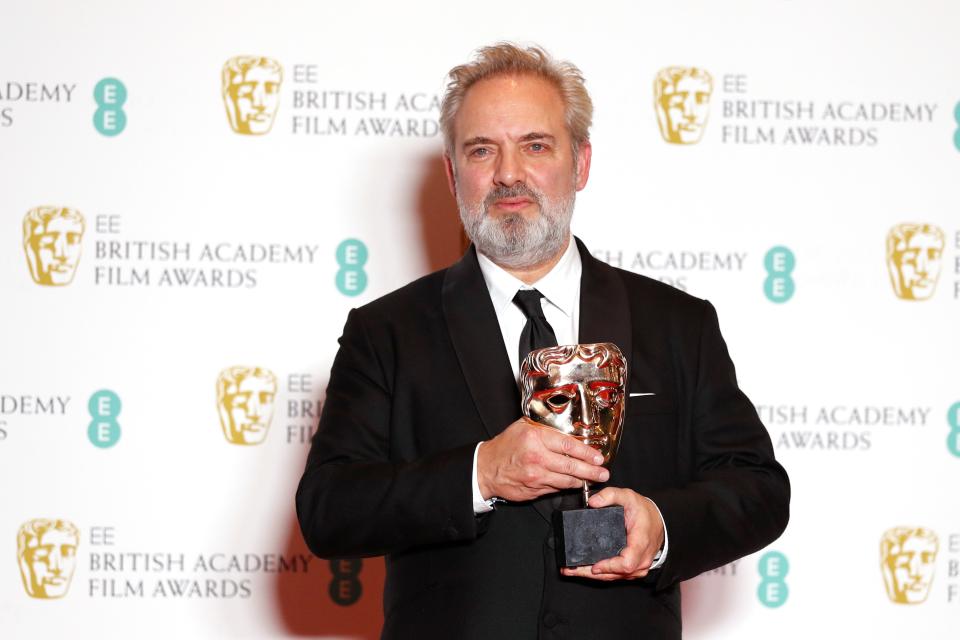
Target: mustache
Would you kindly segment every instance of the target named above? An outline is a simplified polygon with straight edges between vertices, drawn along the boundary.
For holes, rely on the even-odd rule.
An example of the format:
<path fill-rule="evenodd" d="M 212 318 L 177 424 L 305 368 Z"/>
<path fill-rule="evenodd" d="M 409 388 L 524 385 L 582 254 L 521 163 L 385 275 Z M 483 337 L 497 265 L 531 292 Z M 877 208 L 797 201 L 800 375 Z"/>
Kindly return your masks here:
<path fill-rule="evenodd" d="M 504 185 L 500 185 L 492 189 L 487 195 L 484 200 L 484 208 L 487 209 L 500 199 L 510 198 L 527 197 L 533 200 L 538 206 L 542 207 L 542 195 L 538 192 L 523 183 L 517 183 L 509 187 Z"/>

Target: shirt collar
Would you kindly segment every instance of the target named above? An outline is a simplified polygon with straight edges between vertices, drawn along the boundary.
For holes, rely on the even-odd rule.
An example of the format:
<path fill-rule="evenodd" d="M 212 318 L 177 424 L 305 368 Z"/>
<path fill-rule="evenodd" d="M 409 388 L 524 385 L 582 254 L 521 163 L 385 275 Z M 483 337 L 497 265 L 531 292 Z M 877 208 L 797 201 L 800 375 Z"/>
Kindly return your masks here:
<path fill-rule="evenodd" d="M 580 280 L 582 272 L 582 263 L 577 246 L 571 234 L 567 249 L 556 265 L 549 272 L 533 285 L 526 284 L 503 269 L 481 253 L 477 252 L 478 262 L 495 310 L 499 314 L 512 301 L 518 290 L 536 288 L 553 305 L 569 317 L 573 315 L 575 305 L 578 298 Z"/>

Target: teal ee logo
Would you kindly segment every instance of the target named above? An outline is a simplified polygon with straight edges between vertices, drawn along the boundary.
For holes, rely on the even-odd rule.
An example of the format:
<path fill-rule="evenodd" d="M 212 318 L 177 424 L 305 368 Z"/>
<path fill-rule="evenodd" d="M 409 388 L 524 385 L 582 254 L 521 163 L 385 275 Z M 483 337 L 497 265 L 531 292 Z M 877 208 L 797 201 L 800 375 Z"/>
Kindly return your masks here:
<path fill-rule="evenodd" d="M 338 559 L 330 561 L 330 568 L 333 578 L 329 586 L 329 595 L 336 604 L 343 606 L 353 605 L 362 596 L 362 584 L 358 578 L 363 564 L 361 559 Z"/>
<path fill-rule="evenodd" d="M 953 138 L 955 147 L 960 152 L 960 103 L 959 101 L 955 107 L 954 114 L 954 118 L 957 125 L 957 129 L 955 130 Z"/>
<path fill-rule="evenodd" d="M 111 390 L 99 390 L 90 397 L 88 408 L 92 420 L 88 428 L 88 437 L 93 445 L 99 448 L 109 448 L 115 445 L 120 437 L 121 428 L 116 419 L 121 409 L 121 402 L 119 396 Z"/>
<path fill-rule="evenodd" d="M 789 592 L 785 579 L 789 569 L 789 562 L 782 552 L 772 551 L 763 555 L 760 559 L 758 570 L 762 579 L 758 588 L 758 598 L 763 605 L 770 608 L 776 608 L 781 606 L 786 602 Z"/>
<path fill-rule="evenodd" d="M 947 420 L 951 430 L 947 440 L 948 450 L 955 456 L 960 457 L 960 402 L 955 402 L 949 409 L 947 415 Z"/>
<path fill-rule="evenodd" d="M 336 251 L 336 259 L 340 268 L 336 274 L 336 286 L 341 293 L 348 296 L 356 296 L 363 292 L 367 285 L 367 276 L 363 268 L 368 258 L 368 252 L 364 243 L 356 239 L 347 239 L 340 243 Z"/>
<path fill-rule="evenodd" d="M 764 282 L 764 292 L 769 301 L 776 303 L 785 303 L 793 296 L 795 289 L 795 284 L 791 274 L 795 267 L 796 261 L 793 252 L 784 246 L 777 246 L 772 248 L 765 254 L 764 261 L 765 269 L 768 275 Z"/>
<path fill-rule="evenodd" d="M 115 78 L 105 78 L 96 84 L 94 91 L 94 98 L 98 106 L 93 118 L 95 129 L 104 136 L 115 136 L 121 133 L 126 125 L 126 115 L 122 108 L 127 98 L 127 92 L 123 83 Z"/>

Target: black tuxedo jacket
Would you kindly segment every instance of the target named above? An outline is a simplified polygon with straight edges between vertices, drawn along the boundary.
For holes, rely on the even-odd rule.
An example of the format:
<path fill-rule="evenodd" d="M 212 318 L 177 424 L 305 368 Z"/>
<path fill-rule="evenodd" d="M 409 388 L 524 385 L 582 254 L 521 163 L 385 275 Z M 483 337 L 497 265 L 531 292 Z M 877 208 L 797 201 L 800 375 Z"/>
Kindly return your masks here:
<path fill-rule="evenodd" d="M 349 314 L 332 369 L 323 411 L 297 494 L 298 517 L 305 540 L 313 552 L 322 557 L 386 555 L 384 638 L 680 638 L 679 582 L 764 547 L 782 533 L 788 518 L 789 484 L 785 472 L 775 460 L 768 435 L 748 398 L 739 390 L 713 306 L 656 281 L 612 267 L 593 258 L 578 240 L 583 265 L 580 307 L 580 343 L 615 342 L 629 360 L 628 392 L 656 394 L 627 399 L 622 439 L 607 485 L 631 488 L 655 501 L 666 523 L 670 546 L 666 563 L 643 580 L 604 583 L 561 577 L 555 563 L 547 497 L 531 503 L 503 504 L 477 518 L 472 509 L 472 459 L 477 442 L 491 438 L 521 416 L 519 390 L 512 373 L 496 316 L 473 248 L 454 266 L 420 279 Z"/>

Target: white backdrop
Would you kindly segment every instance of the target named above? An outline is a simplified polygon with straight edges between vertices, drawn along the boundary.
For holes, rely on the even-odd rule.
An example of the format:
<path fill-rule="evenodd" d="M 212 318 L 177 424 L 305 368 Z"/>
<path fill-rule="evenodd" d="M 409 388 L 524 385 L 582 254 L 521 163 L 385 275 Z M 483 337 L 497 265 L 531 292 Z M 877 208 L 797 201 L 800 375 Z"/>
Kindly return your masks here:
<path fill-rule="evenodd" d="M 285 2 L 70 3 L 47 0 L 0 7 L 0 221 L 0 288 L 3 298 L 0 344 L 0 484 L 0 628 L 4 637 L 58 638 L 89 630 L 103 637 L 277 637 L 295 635 L 376 637 L 380 623 L 381 559 L 335 565 L 309 556 L 296 528 L 292 499 L 346 312 L 456 259 L 460 251 L 459 224 L 442 175 L 436 104 L 447 70 L 482 45 L 504 39 L 538 43 L 582 68 L 596 105 L 591 183 L 579 196 L 573 229 L 600 258 L 676 285 L 715 304 L 744 389 L 759 408 L 794 487 L 788 531 L 768 549 L 683 585 L 686 638 L 805 638 L 826 628 L 880 638 L 951 637 L 960 607 L 960 509 L 952 491 L 960 475 L 960 338 L 960 132 L 960 8 L 952 2 L 677 2 L 664 4 L 494 1 L 466 8 L 433 0 L 400 4 Z M 273 127 L 264 135 L 235 134 L 228 121 L 220 83 L 224 62 L 241 54 L 268 57 L 284 69 Z M 233 445 L 220 427 L 216 383 L 221 370 L 237 365 L 269 369 L 277 381 L 262 445 Z M 669 66 L 699 67 L 714 78 L 702 141 L 676 145 L 661 138 L 654 109 L 653 78 Z M 43 205 L 79 211 L 86 226 L 65 252 L 67 285 L 37 283 L 28 265 L 23 222 L 28 212 Z M 900 526 L 928 528 L 938 537 L 937 553 L 924 558 L 923 602 L 903 605 L 888 598 L 881 569 L 880 540 L 885 531 Z M 942 232 L 943 245 L 928 252 L 934 292 L 925 300 L 901 300 L 891 287 L 886 254 L 887 232 L 904 222 L 932 225 Z M 66 520 L 80 536 L 51 552 L 57 559 L 19 561 L 18 530 L 36 519 Z M 776 246 L 795 258 L 787 297 L 767 298 L 765 257 Z M 20 571 L 54 571 L 61 577 L 32 594 Z"/>

